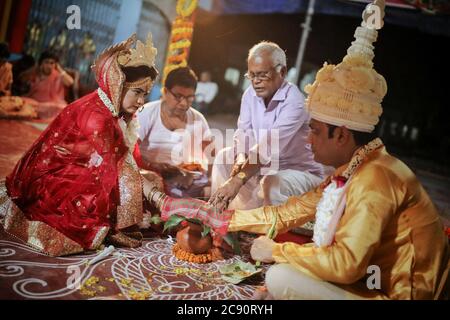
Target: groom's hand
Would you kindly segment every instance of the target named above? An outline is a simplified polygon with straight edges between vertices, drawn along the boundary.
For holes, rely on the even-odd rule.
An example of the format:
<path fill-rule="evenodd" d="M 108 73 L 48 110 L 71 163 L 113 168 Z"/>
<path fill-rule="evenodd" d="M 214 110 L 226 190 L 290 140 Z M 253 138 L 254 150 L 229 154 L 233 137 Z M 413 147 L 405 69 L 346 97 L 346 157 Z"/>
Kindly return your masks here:
<path fill-rule="evenodd" d="M 255 239 L 252 245 L 250 252 L 253 260 L 257 261 L 261 261 L 267 263 L 272 263 L 276 261 L 273 258 L 273 249 L 275 245 L 275 242 L 269 238 L 265 236 L 262 236 L 256 239 Z"/>
<path fill-rule="evenodd" d="M 241 154 L 238 154 L 230 174 L 230 178 L 232 178 L 239 173 L 242 169 L 242 168 L 246 161 L 246 157 L 245 154 L 239 153 Z"/>

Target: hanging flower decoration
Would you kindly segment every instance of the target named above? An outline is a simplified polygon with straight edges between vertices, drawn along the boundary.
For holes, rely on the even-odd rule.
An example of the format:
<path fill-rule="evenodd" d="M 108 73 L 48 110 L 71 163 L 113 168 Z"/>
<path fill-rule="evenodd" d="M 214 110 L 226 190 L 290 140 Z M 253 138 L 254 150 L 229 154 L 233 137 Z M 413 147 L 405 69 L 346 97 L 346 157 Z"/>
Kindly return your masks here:
<path fill-rule="evenodd" d="M 176 7 L 177 16 L 172 25 L 171 37 L 169 42 L 168 53 L 165 65 L 164 72 L 163 82 L 165 82 L 166 77 L 169 72 L 180 67 L 184 67 L 187 66 L 187 62 L 191 45 L 192 37 L 193 37 L 194 15 L 195 10 L 198 4 L 198 0 L 178 0 Z"/>
<path fill-rule="evenodd" d="M 191 16 L 195 10 L 197 6 L 198 2 L 197 0 L 179 0 L 177 3 L 176 7 L 176 11 L 178 15 L 184 18 L 187 18 Z"/>

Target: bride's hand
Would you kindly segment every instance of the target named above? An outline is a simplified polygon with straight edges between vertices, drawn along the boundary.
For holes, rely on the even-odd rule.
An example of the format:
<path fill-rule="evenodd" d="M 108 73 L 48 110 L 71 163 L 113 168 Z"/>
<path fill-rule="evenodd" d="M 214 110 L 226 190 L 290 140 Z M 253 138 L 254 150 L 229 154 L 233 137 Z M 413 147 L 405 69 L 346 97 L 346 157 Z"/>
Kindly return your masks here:
<path fill-rule="evenodd" d="M 144 179 L 144 184 L 145 186 L 145 181 L 147 181 L 147 187 L 151 187 L 149 191 L 153 188 L 156 187 L 159 191 L 163 192 L 164 190 L 164 184 L 163 179 L 161 176 L 154 172 L 145 170 L 140 170 L 141 175 Z"/>
<path fill-rule="evenodd" d="M 157 186 L 152 182 L 150 181 L 145 178 L 143 178 L 143 193 L 145 197 L 148 197 L 149 193 Z"/>
<path fill-rule="evenodd" d="M 143 193 L 146 198 L 155 187 L 159 192 L 164 192 L 164 187 L 163 180 L 158 174 L 154 173 L 154 172 L 141 170 L 140 172 L 142 177 L 143 183 Z"/>

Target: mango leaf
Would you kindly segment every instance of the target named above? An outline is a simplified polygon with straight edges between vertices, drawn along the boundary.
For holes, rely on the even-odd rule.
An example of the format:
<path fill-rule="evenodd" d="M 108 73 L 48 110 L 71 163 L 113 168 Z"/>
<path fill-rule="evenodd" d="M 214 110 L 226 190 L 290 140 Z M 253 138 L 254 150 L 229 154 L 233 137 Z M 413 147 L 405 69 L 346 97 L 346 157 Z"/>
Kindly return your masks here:
<path fill-rule="evenodd" d="M 203 225 L 203 230 L 201 234 L 202 236 L 202 238 L 206 236 L 210 233 L 211 229 L 209 226 Z"/>
<path fill-rule="evenodd" d="M 241 254 L 241 250 L 239 242 L 237 233 L 227 233 L 223 238 L 227 244 L 231 246 L 235 254 L 239 255 Z"/>
<path fill-rule="evenodd" d="M 178 226 L 181 222 L 186 220 L 186 218 L 178 215 L 172 215 L 166 222 L 164 225 L 164 227 L 163 232 L 164 232 L 168 229 Z"/>
<path fill-rule="evenodd" d="M 162 218 L 161 220 L 160 216 L 156 215 L 155 216 L 151 216 L 150 221 L 153 224 L 157 225 L 161 223 L 162 222 Z"/>
<path fill-rule="evenodd" d="M 197 224 L 201 225 L 204 223 L 200 220 L 195 218 L 186 218 L 186 221 Z"/>

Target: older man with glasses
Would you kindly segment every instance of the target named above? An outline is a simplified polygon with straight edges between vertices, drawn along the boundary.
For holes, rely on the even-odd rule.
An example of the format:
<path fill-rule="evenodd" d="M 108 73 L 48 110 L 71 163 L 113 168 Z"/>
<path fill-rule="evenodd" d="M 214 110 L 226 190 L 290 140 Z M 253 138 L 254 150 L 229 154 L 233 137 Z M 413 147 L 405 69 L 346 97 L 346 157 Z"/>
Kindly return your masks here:
<path fill-rule="evenodd" d="M 171 71 L 167 76 L 163 90 L 162 99 L 146 104 L 138 116 L 140 126 L 139 131 L 140 140 L 139 144 L 142 160 L 141 167 L 155 171 L 161 174 L 165 182 L 168 194 L 174 197 L 203 197 L 203 191 L 208 182 L 207 169 L 208 163 L 204 152 L 211 141 L 211 133 L 207 122 L 202 114 L 191 107 L 195 99 L 195 94 L 197 83 L 197 78 L 194 72 L 188 67 L 182 67 Z"/>
<path fill-rule="evenodd" d="M 307 141 L 309 116 L 304 108 L 304 97 L 295 85 L 286 81 L 287 66 L 285 53 L 277 44 L 264 41 L 251 48 L 248 57 L 248 72 L 246 76 L 252 84 L 245 92 L 242 98 L 238 127 L 234 137 L 234 146 L 223 149 L 217 154 L 212 171 L 212 196 L 209 203 L 220 209 L 227 207 L 231 209 L 251 209 L 266 205 L 282 204 L 289 196 L 302 194 L 321 183 L 324 168 L 313 160 L 313 155 Z"/>

